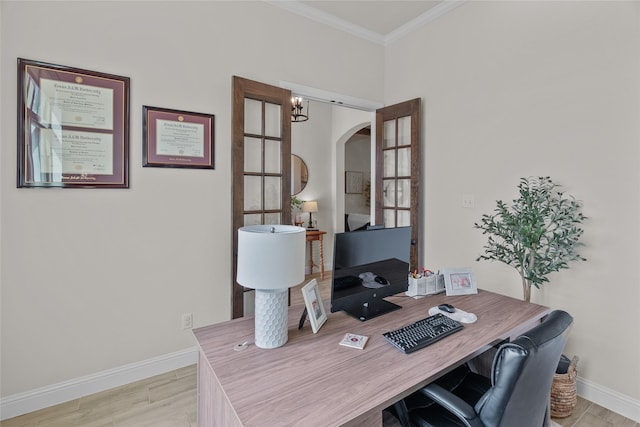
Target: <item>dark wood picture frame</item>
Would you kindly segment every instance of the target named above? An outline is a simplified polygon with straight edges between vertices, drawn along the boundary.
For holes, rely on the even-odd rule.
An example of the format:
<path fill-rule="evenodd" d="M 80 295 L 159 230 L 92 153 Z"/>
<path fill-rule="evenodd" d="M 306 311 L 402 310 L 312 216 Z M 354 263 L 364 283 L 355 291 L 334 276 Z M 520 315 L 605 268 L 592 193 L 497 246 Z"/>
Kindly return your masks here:
<path fill-rule="evenodd" d="M 17 187 L 108 188 L 129 188 L 129 94 L 130 78 L 65 66 L 18 58 L 17 130 L 18 134 Z"/>
<path fill-rule="evenodd" d="M 215 115 L 209 114 L 192 112 L 147 106 L 143 106 L 143 167 L 150 167 L 214 169 L 214 143 Z"/>

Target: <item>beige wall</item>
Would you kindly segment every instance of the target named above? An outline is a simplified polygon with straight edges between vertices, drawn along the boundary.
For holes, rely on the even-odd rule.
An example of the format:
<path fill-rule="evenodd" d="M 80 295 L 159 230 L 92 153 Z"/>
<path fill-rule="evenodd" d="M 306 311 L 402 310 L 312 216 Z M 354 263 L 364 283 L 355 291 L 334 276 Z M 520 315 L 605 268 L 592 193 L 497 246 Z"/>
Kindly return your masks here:
<path fill-rule="evenodd" d="M 229 319 L 231 271 L 231 170 L 230 165 L 231 79 L 237 75 L 275 85 L 282 80 L 366 99 L 382 101 L 383 48 L 261 2 L 1 2 L 2 21 L 1 126 L 2 337 L 2 393 L 4 397 L 188 348 L 195 344 L 189 332 L 181 330 L 181 313 L 193 312 L 195 327 Z M 130 190 L 65 190 L 15 189 L 16 136 L 16 60 L 20 57 L 131 77 L 131 111 Z M 215 170 L 141 168 L 142 104 L 216 114 Z M 331 150 L 326 154 L 318 160 L 327 165 Z M 319 164 L 310 163 L 311 173 L 315 175 Z M 340 73 L 334 73 L 337 59 L 342 65 Z"/>
<path fill-rule="evenodd" d="M 589 260 L 550 276 L 551 283 L 541 291 L 533 290 L 533 300 L 572 313 L 575 318 L 566 353 L 580 355 L 579 374 L 585 380 L 640 400 L 640 334 L 640 289 L 638 227 L 640 196 L 640 135 L 639 2 L 470 2 L 393 45 L 386 50 L 385 103 L 420 95 L 423 100 L 424 166 L 426 189 L 423 217 L 426 228 L 426 266 L 470 266 L 476 271 L 479 286 L 521 298 L 520 278 L 514 270 L 501 264 L 475 261 L 486 239 L 472 225 L 484 214 L 493 211 L 496 199 L 513 200 L 520 176 L 550 175 L 568 192 L 584 202 L 586 216 L 583 254 Z M 475 196 L 475 209 L 461 208 L 462 195 Z"/>
<path fill-rule="evenodd" d="M 584 255 L 590 260 L 550 277 L 552 284 L 533 296 L 536 301 L 569 311 L 576 317 L 567 352 L 581 356 L 580 375 L 586 380 L 639 400 L 640 341 L 636 326 L 640 321 L 638 221 L 640 202 L 638 183 L 640 90 L 638 2 L 470 2 L 385 49 L 260 2 L 4 2 L 0 3 L 1 32 L 0 130 L 1 240 L 1 364 L 3 397 L 187 348 L 194 344 L 190 334 L 180 329 L 181 313 L 193 312 L 196 327 L 229 318 L 231 213 L 230 138 L 231 75 L 238 75 L 276 85 L 280 79 L 387 104 L 420 96 L 423 102 L 425 267 L 472 266 L 482 287 L 520 297 L 517 275 L 503 265 L 475 262 L 484 240 L 471 224 L 493 208 L 496 198 L 511 200 L 519 176 L 548 174 L 564 185 L 567 191 L 584 201 L 587 216 Z M 16 57 L 97 70 L 131 77 L 131 188 L 127 190 L 44 190 L 15 188 Z M 141 168 L 141 108 L 142 104 L 216 114 L 216 167 L 215 171 Z M 609 300 L 618 303 L 617 319 L 624 326 L 618 331 L 598 321 Z M 316 147 L 302 154 L 313 173 L 327 157 Z M 344 164 L 343 155 L 335 149 L 343 132 L 332 131 L 331 163 Z M 336 195 L 344 184 L 339 175 L 324 173 Z M 462 194 L 475 196 L 475 209 L 461 209 Z M 338 211 L 344 202 L 334 198 Z M 334 216 L 335 229 L 342 220 Z"/>

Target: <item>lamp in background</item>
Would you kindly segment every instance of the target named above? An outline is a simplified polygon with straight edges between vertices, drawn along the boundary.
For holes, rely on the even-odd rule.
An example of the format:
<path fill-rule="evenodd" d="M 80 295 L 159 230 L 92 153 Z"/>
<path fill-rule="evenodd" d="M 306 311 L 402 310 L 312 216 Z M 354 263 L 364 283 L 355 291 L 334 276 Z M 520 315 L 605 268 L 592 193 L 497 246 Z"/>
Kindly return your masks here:
<path fill-rule="evenodd" d="M 291 100 L 292 105 L 291 122 L 303 122 L 308 120 L 309 102 L 307 99 L 307 115 L 304 114 L 304 108 L 302 103 L 303 99 L 300 97 L 292 97 Z"/>
<path fill-rule="evenodd" d="M 238 232 L 237 283 L 245 287 L 255 289 L 255 345 L 267 349 L 279 347 L 288 341 L 288 315 L 287 311 L 288 299 L 287 289 L 304 281 L 305 265 L 305 228 L 285 225 L 254 225 L 240 228 Z"/>
<path fill-rule="evenodd" d="M 313 228 L 312 215 L 313 212 L 318 212 L 318 206 L 317 201 L 305 201 L 304 203 L 303 201 L 302 211 L 304 212 L 308 212 L 309 214 L 309 219 L 308 228 Z"/>

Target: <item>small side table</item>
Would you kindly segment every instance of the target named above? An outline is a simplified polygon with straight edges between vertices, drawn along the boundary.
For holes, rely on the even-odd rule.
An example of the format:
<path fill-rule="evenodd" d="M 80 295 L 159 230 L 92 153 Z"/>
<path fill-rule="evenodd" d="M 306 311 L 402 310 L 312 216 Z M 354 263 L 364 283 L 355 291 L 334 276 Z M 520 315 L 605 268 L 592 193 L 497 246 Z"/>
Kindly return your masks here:
<path fill-rule="evenodd" d="M 313 273 L 313 267 L 319 267 L 320 271 L 320 280 L 324 279 L 324 268 L 323 245 L 323 236 L 327 232 L 318 230 L 306 230 L 306 241 L 309 242 L 309 260 L 310 274 Z M 313 241 L 319 241 L 320 256 L 319 259 L 320 264 L 315 264 L 313 260 Z"/>

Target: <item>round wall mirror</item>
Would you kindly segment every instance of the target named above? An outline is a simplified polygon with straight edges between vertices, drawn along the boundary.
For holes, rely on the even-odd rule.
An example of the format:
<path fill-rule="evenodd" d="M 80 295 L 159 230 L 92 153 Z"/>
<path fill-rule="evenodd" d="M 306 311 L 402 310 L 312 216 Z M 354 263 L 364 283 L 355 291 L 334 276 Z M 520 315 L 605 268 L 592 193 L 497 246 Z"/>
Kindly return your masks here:
<path fill-rule="evenodd" d="M 291 164 L 291 180 L 292 184 L 291 195 L 295 195 L 299 193 L 306 187 L 308 180 L 308 169 L 306 163 L 298 156 L 292 153 Z"/>

